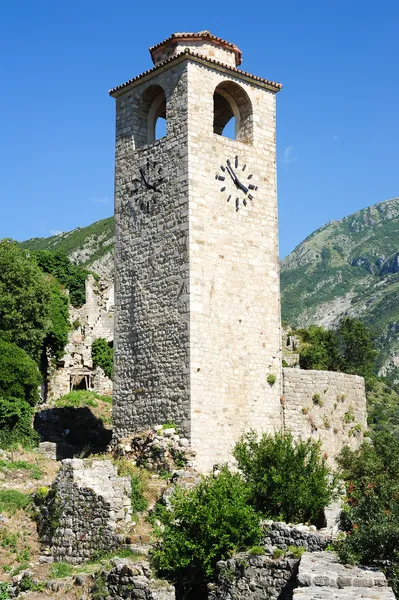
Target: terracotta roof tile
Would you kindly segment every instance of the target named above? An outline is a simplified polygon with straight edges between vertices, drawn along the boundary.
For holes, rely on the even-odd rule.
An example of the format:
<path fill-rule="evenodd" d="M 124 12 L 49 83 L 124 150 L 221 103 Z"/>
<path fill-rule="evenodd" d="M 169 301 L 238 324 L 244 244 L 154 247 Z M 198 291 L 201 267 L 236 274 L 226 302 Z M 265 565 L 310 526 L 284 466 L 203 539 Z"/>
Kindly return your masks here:
<path fill-rule="evenodd" d="M 283 87 L 281 83 L 277 83 L 257 76 L 216 60 L 204 56 L 187 49 L 182 52 L 170 58 L 124 83 L 108 91 L 111 96 L 113 96 L 119 92 L 147 75 L 155 72 L 165 66 L 185 56 L 188 58 L 199 59 L 204 62 L 213 64 L 227 70 L 265 85 L 271 90 L 276 92 L 280 91 Z"/>
<path fill-rule="evenodd" d="M 234 44 L 214 35 L 207 30 L 205 30 L 198 32 L 180 32 L 171 34 L 168 38 L 149 48 L 150 53 L 153 61 L 155 63 L 154 55 L 154 51 L 167 44 L 173 40 L 180 40 L 178 39 L 186 40 L 190 39 L 199 40 L 203 40 L 208 39 L 213 41 L 218 44 L 228 48 L 234 52 L 236 56 L 236 66 L 240 65 L 242 61 L 242 53 L 240 49 Z"/>

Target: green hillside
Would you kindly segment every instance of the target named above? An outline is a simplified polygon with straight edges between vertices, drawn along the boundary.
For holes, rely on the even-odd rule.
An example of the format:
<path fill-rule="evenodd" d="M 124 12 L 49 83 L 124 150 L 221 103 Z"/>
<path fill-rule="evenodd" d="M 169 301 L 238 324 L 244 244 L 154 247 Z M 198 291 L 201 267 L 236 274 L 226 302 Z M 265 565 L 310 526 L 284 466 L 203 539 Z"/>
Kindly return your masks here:
<path fill-rule="evenodd" d="M 57 235 L 45 238 L 32 238 L 21 243 L 24 248 L 31 250 L 44 250 L 61 251 L 67 254 L 73 263 L 89 267 L 104 277 L 112 279 L 113 275 L 113 250 L 114 216 L 98 221 L 86 227 L 79 227 L 69 232 L 61 233 Z"/>
<path fill-rule="evenodd" d="M 380 374 L 399 379 L 399 301 L 399 197 L 362 210 L 339 221 L 330 222 L 310 235 L 287 257 L 281 262 L 282 318 L 294 326 L 307 326 L 313 323 L 331 327 L 344 315 L 360 318 L 375 331 L 380 350 L 379 363 Z"/>

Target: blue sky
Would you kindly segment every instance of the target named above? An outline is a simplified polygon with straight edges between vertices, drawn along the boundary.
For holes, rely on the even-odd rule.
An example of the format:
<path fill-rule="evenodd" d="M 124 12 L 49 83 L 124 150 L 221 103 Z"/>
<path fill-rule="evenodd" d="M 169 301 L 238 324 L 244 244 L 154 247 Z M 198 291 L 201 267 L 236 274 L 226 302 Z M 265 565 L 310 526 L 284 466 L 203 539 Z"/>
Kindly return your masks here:
<path fill-rule="evenodd" d="M 113 213 L 114 102 L 106 91 L 152 66 L 148 48 L 176 31 L 195 31 L 206 29 L 238 45 L 243 52 L 242 69 L 285 84 L 278 96 L 278 177 L 281 256 L 286 255 L 311 232 L 332 219 L 338 219 L 367 206 L 399 195 L 398 137 L 399 59 L 399 2 L 395 0 L 316 0 L 192 2 L 177 0 L 173 2 L 125 0 L 15 0 L 2 3 L 0 15 L 0 75 L 1 79 L 0 112 L 1 209 L 0 236 L 21 240 L 87 225 Z"/>

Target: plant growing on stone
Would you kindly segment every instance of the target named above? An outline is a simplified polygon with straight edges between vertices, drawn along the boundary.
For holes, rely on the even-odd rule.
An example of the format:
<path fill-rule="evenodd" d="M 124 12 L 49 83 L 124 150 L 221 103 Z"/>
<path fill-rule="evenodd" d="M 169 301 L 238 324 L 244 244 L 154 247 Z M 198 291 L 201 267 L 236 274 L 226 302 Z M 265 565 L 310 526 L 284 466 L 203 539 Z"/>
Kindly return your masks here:
<path fill-rule="evenodd" d="M 267 383 L 272 386 L 276 381 L 276 376 L 273 374 L 269 374 L 267 377 Z"/>
<path fill-rule="evenodd" d="M 105 338 L 99 338 L 93 341 L 91 352 L 94 367 L 98 366 L 102 368 L 104 372 L 107 377 L 112 378 L 113 370 L 113 348 L 110 346 Z"/>
<path fill-rule="evenodd" d="M 374 436 L 372 445 L 366 442 L 357 450 L 351 450 L 346 445 L 337 459 L 346 487 L 346 499 L 340 518 L 340 528 L 347 534 L 335 545 L 340 557 L 345 563 L 358 563 L 383 568 L 397 596 L 399 592 L 399 455 L 399 439 L 390 433 L 379 433 Z"/>
<path fill-rule="evenodd" d="M 243 436 L 235 446 L 233 453 L 250 491 L 250 503 L 266 517 L 289 522 L 316 522 L 322 509 L 329 504 L 335 494 L 336 481 L 321 453 L 321 443 L 308 439 L 295 441 L 290 433 L 263 434 L 259 437 L 252 431 Z"/>
<path fill-rule="evenodd" d="M 258 544 L 261 538 L 261 529 L 258 516 L 253 507 L 249 505 L 249 490 L 241 476 L 230 472 L 226 467 L 222 467 L 217 478 L 212 475 L 206 477 L 193 489 L 185 489 L 177 488 L 170 499 L 170 510 L 164 509 L 159 510 L 158 516 L 164 527 L 163 532 L 159 532 L 159 541 L 152 554 L 153 563 L 159 574 L 177 582 L 183 593 L 194 588 L 200 597 L 201 588 L 206 593 L 206 583 L 212 577 L 217 562 L 228 557 L 238 549 Z"/>
<path fill-rule="evenodd" d="M 33 410 L 29 404 L 23 400 L 15 398 L 5 398 L 0 396 L 0 448 L 10 448 L 18 444 L 27 447 L 35 446 L 39 440 L 38 434 L 33 430 L 32 425 Z"/>

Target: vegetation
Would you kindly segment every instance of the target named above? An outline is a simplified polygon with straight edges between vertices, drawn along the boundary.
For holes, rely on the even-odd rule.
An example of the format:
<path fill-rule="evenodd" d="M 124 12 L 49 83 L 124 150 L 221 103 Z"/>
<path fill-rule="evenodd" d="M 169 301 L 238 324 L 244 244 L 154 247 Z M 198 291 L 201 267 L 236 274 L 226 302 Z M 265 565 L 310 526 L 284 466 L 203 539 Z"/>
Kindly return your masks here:
<path fill-rule="evenodd" d="M 119 459 L 115 461 L 119 476 L 126 476 L 130 478 L 131 486 L 131 505 L 133 513 L 142 512 L 149 506 L 144 494 L 148 485 L 148 475 L 146 471 L 137 467 L 125 459 Z"/>
<path fill-rule="evenodd" d="M 39 400 L 39 388 L 41 381 L 41 377 L 36 363 L 30 358 L 26 352 L 12 343 L 6 342 L 0 339 L 0 395 L 4 397 L 12 397 L 27 402 L 30 406 L 34 406 Z"/>
<path fill-rule="evenodd" d="M 49 285 L 40 269 L 29 257 L 27 253 L 11 240 L 0 240 L 0 338 L 5 341 L 14 343 L 22 349 L 32 358 L 36 361 L 40 359 L 45 335 L 49 325 L 49 313 L 50 291 Z"/>
<path fill-rule="evenodd" d="M 26 509 L 31 506 L 32 500 L 30 496 L 17 490 L 7 489 L 5 490 L 0 490 L 0 513 L 4 512 L 9 515 L 15 514 L 18 510 L 22 510 Z"/>
<path fill-rule="evenodd" d="M 5 471 L 28 471 L 33 479 L 39 480 L 42 476 L 42 471 L 38 464 L 35 464 L 20 460 L 18 461 L 0 460 L 0 471 L 4 472 Z"/>
<path fill-rule="evenodd" d="M 46 355 L 46 349 L 48 349 L 50 355 L 55 359 L 61 359 L 64 353 L 64 349 L 68 341 L 68 333 L 70 329 L 68 305 L 69 303 L 68 296 L 55 285 L 52 285 L 50 291 L 49 314 L 49 318 L 50 322 L 46 332 L 46 336 L 44 342 L 44 350 L 43 354 Z"/>
<path fill-rule="evenodd" d="M 346 501 L 341 516 L 341 528 L 347 535 L 336 545 L 340 558 L 346 563 L 359 563 L 381 568 L 385 571 L 397 595 L 399 591 L 399 502 L 399 441 L 397 437 L 385 432 L 374 435 L 374 444 L 365 443 L 356 451 L 344 448 L 338 460 L 346 486 Z"/>
<path fill-rule="evenodd" d="M 113 372 L 113 348 L 110 346 L 105 338 L 99 338 L 93 341 L 91 352 L 92 355 L 93 365 L 101 367 L 107 377 L 112 378 Z"/>
<path fill-rule="evenodd" d="M 85 303 L 85 282 L 89 273 L 88 270 L 71 263 L 66 254 L 60 251 L 38 250 L 31 253 L 33 257 L 41 269 L 46 273 L 53 275 L 65 288 L 69 290 L 69 296 L 72 306 L 79 307 Z"/>
<path fill-rule="evenodd" d="M 8 448 L 20 444 L 25 447 L 36 445 L 39 441 L 39 437 L 32 427 L 33 410 L 27 402 L 18 398 L 5 398 L 0 396 L 0 448 Z"/>
<path fill-rule="evenodd" d="M 328 505 L 334 496 L 336 482 L 321 453 L 321 443 L 310 439 L 294 442 L 291 434 L 276 433 L 275 435 L 264 434 L 258 439 L 254 432 L 249 432 L 242 437 L 236 445 L 233 453 L 249 489 L 249 501 L 263 515 L 269 518 L 291 522 L 317 522 L 323 508 Z"/>
<path fill-rule="evenodd" d="M 340 322 L 336 330 L 328 330 L 320 326 L 312 326 L 307 329 L 300 329 L 295 332 L 301 339 L 301 344 L 299 350 L 299 363 L 301 368 L 308 369 L 339 371 L 350 374 L 355 374 L 367 377 L 373 373 L 375 360 L 377 354 L 370 330 L 360 321 L 345 316 Z"/>
<path fill-rule="evenodd" d="M 165 576 L 179 584 L 187 594 L 191 588 L 198 594 L 202 587 L 213 575 L 217 561 L 228 557 L 240 548 L 257 545 L 261 537 L 261 530 L 257 513 L 249 504 L 249 489 L 239 474 L 232 474 L 225 466 L 217 477 L 211 475 L 205 478 L 194 488 L 185 490 L 178 487 L 170 499 L 171 510 L 158 507 L 157 515 L 163 523 L 164 529 L 160 542 L 153 552 L 152 558 L 155 566 L 160 575 Z"/>
<path fill-rule="evenodd" d="M 59 398 L 55 402 L 56 407 L 69 407 L 78 408 L 87 407 L 96 408 L 100 401 L 108 404 L 112 404 L 112 398 L 108 396 L 105 396 L 93 391 L 83 390 L 74 390 Z"/>

